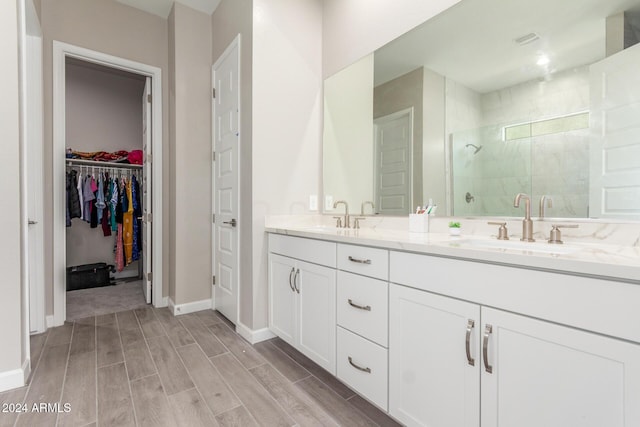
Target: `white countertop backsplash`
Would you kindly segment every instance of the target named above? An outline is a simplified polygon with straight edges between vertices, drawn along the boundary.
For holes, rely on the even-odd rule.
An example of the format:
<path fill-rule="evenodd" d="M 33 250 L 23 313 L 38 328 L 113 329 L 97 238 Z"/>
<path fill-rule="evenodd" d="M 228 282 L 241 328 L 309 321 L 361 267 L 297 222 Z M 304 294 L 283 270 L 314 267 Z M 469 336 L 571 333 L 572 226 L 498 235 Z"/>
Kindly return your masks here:
<path fill-rule="evenodd" d="M 566 254 L 558 253 L 540 253 L 516 249 L 483 248 L 460 244 L 471 239 L 483 239 L 496 240 L 498 226 L 486 224 L 490 221 L 506 221 L 511 241 L 518 242 L 522 232 L 522 218 L 496 219 L 491 218 L 435 217 L 430 218 L 430 233 L 412 233 L 408 231 L 408 217 L 392 217 L 368 216 L 362 221 L 360 230 L 335 228 L 335 215 L 282 215 L 266 217 L 264 226 L 268 232 L 394 249 L 487 262 L 500 263 L 531 268 L 555 270 L 561 272 L 618 279 L 640 284 L 640 223 L 616 221 L 550 219 L 534 220 L 534 237 L 539 244 L 547 241 L 552 224 L 579 224 L 579 229 L 562 229 L 562 239 L 567 246 L 581 246 L 578 251 Z M 448 235 L 448 224 L 451 220 L 461 222 L 462 232 L 460 238 Z"/>

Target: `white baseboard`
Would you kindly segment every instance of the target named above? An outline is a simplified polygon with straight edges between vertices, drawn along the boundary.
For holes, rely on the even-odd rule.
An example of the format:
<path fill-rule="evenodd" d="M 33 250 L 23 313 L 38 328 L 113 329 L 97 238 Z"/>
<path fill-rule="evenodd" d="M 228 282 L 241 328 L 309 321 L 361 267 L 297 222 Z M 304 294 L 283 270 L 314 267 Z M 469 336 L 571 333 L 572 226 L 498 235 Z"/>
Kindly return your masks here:
<path fill-rule="evenodd" d="M 31 367 L 30 358 L 27 358 L 24 362 L 22 368 L 23 374 L 24 384 L 26 384 L 30 375 L 31 371 Z"/>
<path fill-rule="evenodd" d="M 46 318 L 46 329 L 48 329 L 54 326 L 54 316 L 52 315 L 47 315 Z"/>
<path fill-rule="evenodd" d="M 275 337 L 276 335 L 267 328 L 252 330 L 242 323 L 238 322 L 236 326 L 236 332 L 251 344 L 255 344 Z"/>
<path fill-rule="evenodd" d="M 170 297 L 168 300 L 168 305 L 171 312 L 174 316 L 191 313 L 208 309 L 211 309 L 211 299 L 207 299 L 188 303 L 184 304 L 175 304 Z"/>
<path fill-rule="evenodd" d="M 168 306 L 169 298 L 167 297 L 163 297 L 160 306 L 156 306 L 159 308 L 166 307 Z"/>
<path fill-rule="evenodd" d="M 3 372 L 0 372 L 0 392 L 17 388 L 24 386 L 28 375 L 24 369 L 28 370 L 29 359 L 24 362 L 28 365 L 25 365 L 21 368 Z"/>

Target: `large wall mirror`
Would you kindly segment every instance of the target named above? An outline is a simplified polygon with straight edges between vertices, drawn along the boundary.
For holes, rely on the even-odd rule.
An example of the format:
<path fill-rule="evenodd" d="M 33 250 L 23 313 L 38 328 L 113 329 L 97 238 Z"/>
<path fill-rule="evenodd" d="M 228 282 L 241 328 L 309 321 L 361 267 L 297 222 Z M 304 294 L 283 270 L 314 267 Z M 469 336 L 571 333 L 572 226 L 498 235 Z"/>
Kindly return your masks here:
<path fill-rule="evenodd" d="M 325 121 L 323 143 L 325 212 L 334 200 L 346 200 L 355 212 L 364 202 L 373 201 L 375 214 L 404 216 L 432 199 L 441 214 L 468 216 L 521 216 L 521 210 L 512 207 L 515 194 L 528 192 L 536 205 L 543 195 L 552 199 L 548 217 L 640 219 L 640 9 L 639 0 L 464 0 L 451 8 L 327 79 L 325 83 Z"/>

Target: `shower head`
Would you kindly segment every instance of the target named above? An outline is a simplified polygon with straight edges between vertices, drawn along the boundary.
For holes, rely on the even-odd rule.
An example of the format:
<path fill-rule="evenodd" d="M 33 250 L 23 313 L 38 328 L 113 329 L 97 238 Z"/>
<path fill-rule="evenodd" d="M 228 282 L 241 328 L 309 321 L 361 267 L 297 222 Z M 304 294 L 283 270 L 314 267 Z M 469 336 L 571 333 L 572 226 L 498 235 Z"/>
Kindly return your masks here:
<path fill-rule="evenodd" d="M 464 146 L 466 147 L 464 148 L 473 147 L 475 150 L 473 154 L 475 155 L 476 154 L 482 149 L 482 145 L 478 146 L 477 146 L 473 144 L 468 144 Z"/>

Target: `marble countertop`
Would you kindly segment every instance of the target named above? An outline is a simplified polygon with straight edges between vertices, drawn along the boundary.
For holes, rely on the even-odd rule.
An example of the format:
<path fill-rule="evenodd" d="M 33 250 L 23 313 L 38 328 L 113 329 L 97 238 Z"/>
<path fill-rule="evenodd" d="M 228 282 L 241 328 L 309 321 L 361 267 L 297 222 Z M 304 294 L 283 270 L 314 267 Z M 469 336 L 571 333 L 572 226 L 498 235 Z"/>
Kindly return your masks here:
<path fill-rule="evenodd" d="M 564 245 L 552 245 L 543 240 L 532 243 L 524 243 L 513 237 L 504 244 L 491 235 L 470 235 L 452 236 L 444 232 L 413 233 L 399 228 L 365 227 L 358 230 L 352 229 L 339 229 L 332 225 L 313 223 L 308 221 L 287 223 L 283 221 L 267 221 L 265 228 L 266 232 L 309 238 L 404 251 L 476 261 L 508 265 L 519 267 L 547 270 L 564 273 L 618 280 L 640 285 L 640 246 L 609 245 L 602 243 L 565 241 Z"/>

